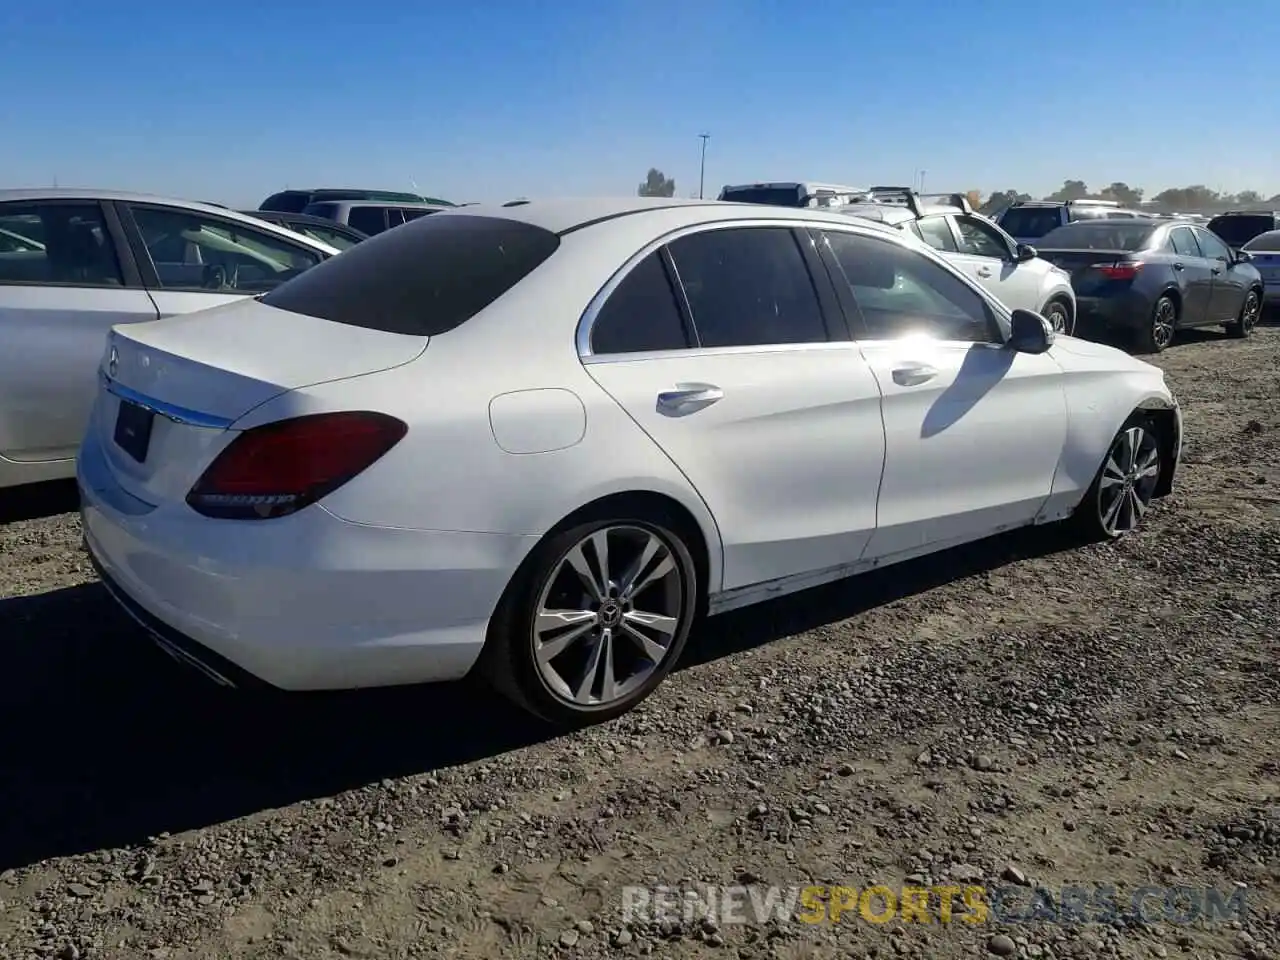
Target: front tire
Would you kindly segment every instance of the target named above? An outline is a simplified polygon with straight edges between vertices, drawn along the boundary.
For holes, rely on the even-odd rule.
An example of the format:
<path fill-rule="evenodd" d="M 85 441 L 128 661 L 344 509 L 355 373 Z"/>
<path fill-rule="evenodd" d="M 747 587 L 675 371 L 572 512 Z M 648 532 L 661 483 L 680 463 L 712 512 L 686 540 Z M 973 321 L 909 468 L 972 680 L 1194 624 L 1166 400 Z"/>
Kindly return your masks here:
<path fill-rule="evenodd" d="M 1251 289 L 1248 293 L 1242 306 L 1241 311 L 1235 322 L 1227 325 L 1227 331 L 1234 338 L 1242 339 L 1250 336 L 1257 324 L 1261 314 L 1262 302 L 1261 296 L 1256 289 Z"/>
<path fill-rule="evenodd" d="M 698 607 L 698 578 L 690 550 L 672 522 L 615 515 L 581 522 L 542 541 L 510 582 L 493 619 L 479 669 L 499 691 L 528 711 L 556 725 L 572 727 L 601 722 L 625 713 L 647 697 L 671 670 L 683 650 Z"/>
<path fill-rule="evenodd" d="M 1093 482 L 1072 518 L 1078 530 L 1089 540 L 1116 540 L 1136 530 L 1151 505 L 1162 471 L 1166 468 L 1163 449 L 1153 419 L 1137 412 L 1127 420 L 1111 443 Z"/>
<path fill-rule="evenodd" d="M 1163 295 L 1154 304 L 1145 326 L 1138 332 L 1137 345 L 1141 353 L 1155 354 L 1163 351 L 1173 342 L 1178 319 L 1178 307 L 1171 297 Z"/>
<path fill-rule="evenodd" d="M 1054 300 L 1046 305 L 1042 314 L 1049 322 L 1055 333 L 1065 336 L 1072 336 L 1074 331 L 1074 324 L 1071 313 L 1066 304 L 1058 300 Z"/>

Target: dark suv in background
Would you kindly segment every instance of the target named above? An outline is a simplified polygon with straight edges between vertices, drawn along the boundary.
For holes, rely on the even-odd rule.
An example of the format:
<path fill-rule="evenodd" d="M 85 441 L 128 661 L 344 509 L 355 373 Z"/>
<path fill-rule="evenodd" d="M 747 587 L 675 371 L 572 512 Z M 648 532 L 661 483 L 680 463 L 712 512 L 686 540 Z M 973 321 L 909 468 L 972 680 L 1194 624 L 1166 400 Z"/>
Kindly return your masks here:
<path fill-rule="evenodd" d="M 395 204 L 404 203 L 416 204 L 429 203 L 438 206 L 454 206 L 449 201 L 425 197 L 414 193 L 374 190 L 324 188 L 307 190 L 285 190 L 271 195 L 259 205 L 259 210 L 286 213 L 302 213 L 310 204 L 322 201 L 370 201 Z"/>
<path fill-rule="evenodd" d="M 1280 215 L 1275 211 L 1229 211 L 1215 216 L 1207 223 L 1207 227 L 1230 247 L 1236 249 L 1243 247 L 1245 243 L 1260 235 L 1280 228 Z"/>
<path fill-rule="evenodd" d="M 1014 203 L 1003 211 L 995 218 L 998 225 L 1020 243 L 1033 244 L 1051 231 L 1067 224 L 1085 220 L 1104 219 L 1149 219 L 1149 214 L 1139 210 L 1123 208 L 1116 202 L 1089 199 L 1062 201 L 1025 201 Z"/>

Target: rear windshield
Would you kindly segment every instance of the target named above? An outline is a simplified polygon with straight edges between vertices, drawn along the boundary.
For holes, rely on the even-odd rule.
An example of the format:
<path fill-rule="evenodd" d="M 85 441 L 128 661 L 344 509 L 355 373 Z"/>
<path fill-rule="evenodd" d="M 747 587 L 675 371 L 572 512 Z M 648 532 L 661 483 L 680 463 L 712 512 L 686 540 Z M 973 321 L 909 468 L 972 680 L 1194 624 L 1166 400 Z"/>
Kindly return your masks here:
<path fill-rule="evenodd" d="M 1261 233 L 1274 230 L 1276 226 L 1274 216 L 1261 215 L 1226 215 L 1213 218 L 1208 224 L 1208 228 L 1230 246 L 1238 248 Z"/>
<path fill-rule="evenodd" d="M 1006 210 L 999 220 L 999 225 L 1009 234 L 1018 238 L 1039 238 L 1058 227 L 1062 222 L 1060 207 L 1017 207 Z"/>
<path fill-rule="evenodd" d="M 461 325 L 519 283 L 559 248 L 559 236 L 541 227 L 502 218 L 448 214 L 428 217 L 368 239 L 277 287 L 261 298 L 263 303 L 276 308 L 321 319 L 391 333 L 425 336 L 439 335 Z"/>
<path fill-rule="evenodd" d="M 1062 226 L 1041 237 L 1036 245 L 1042 249 L 1078 249 L 1135 250 L 1142 249 L 1158 225 L 1142 221 L 1127 221 L 1119 219 L 1107 219 L 1075 223 Z"/>
<path fill-rule="evenodd" d="M 734 189 L 722 191 L 721 199 L 725 201 L 793 207 L 802 207 L 799 188 L 748 188 Z"/>
<path fill-rule="evenodd" d="M 1249 251 L 1272 252 L 1280 252 L 1280 230 L 1270 230 L 1251 239 L 1243 245 L 1243 249 Z"/>

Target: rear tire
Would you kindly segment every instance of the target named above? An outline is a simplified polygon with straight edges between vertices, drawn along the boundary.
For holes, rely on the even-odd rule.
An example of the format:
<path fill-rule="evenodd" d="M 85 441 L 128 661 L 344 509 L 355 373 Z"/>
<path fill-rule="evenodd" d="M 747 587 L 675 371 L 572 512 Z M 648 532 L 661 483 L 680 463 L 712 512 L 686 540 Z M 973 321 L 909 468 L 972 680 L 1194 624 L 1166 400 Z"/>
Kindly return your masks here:
<path fill-rule="evenodd" d="M 1235 322 L 1226 325 L 1227 332 L 1234 338 L 1241 339 L 1249 337 L 1259 321 L 1262 307 L 1262 298 L 1256 288 L 1249 291 L 1243 304 L 1240 313 Z"/>
<path fill-rule="evenodd" d="M 1162 295 L 1155 303 L 1144 327 L 1137 333 L 1136 344 L 1139 352 L 1153 354 L 1161 352 L 1173 342 L 1179 314 L 1177 304 L 1168 295 Z"/>
<path fill-rule="evenodd" d="M 1071 523 L 1083 538 L 1092 541 L 1117 539 L 1136 530 L 1151 504 L 1162 473 L 1166 468 L 1164 450 L 1154 421 L 1143 412 L 1135 412 L 1124 424 L 1109 446 L 1093 482 L 1071 518 Z"/>
<path fill-rule="evenodd" d="M 679 658 L 699 608 L 699 585 L 694 559 L 678 531 L 681 525 L 666 517 L 610 515 L 584 520 L 543 540 L 530 554 L 508 586 L 491 621 L 488 638 L 477 669 L 498 691 L 526 710 L 557 726 L 574 727 L 606 721 L 632 709 L 659 685 Z"/>

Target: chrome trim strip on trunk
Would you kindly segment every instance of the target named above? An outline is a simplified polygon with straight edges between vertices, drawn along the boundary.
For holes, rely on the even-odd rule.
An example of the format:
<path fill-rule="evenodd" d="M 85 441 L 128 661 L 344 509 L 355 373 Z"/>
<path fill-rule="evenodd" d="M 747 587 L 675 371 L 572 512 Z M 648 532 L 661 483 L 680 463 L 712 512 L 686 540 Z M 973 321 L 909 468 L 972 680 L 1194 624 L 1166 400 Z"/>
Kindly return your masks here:
<path fill-rule="evenodd" d="M 235 420 L 229 418 L 216 416 L 154 399 L 131 389 L 113 379 L 101 370 L 100 377 L 103 387 L 110 393 L 121 399 L 139 406 L 176 423 L 209 429 L 228 429 Z"/>

